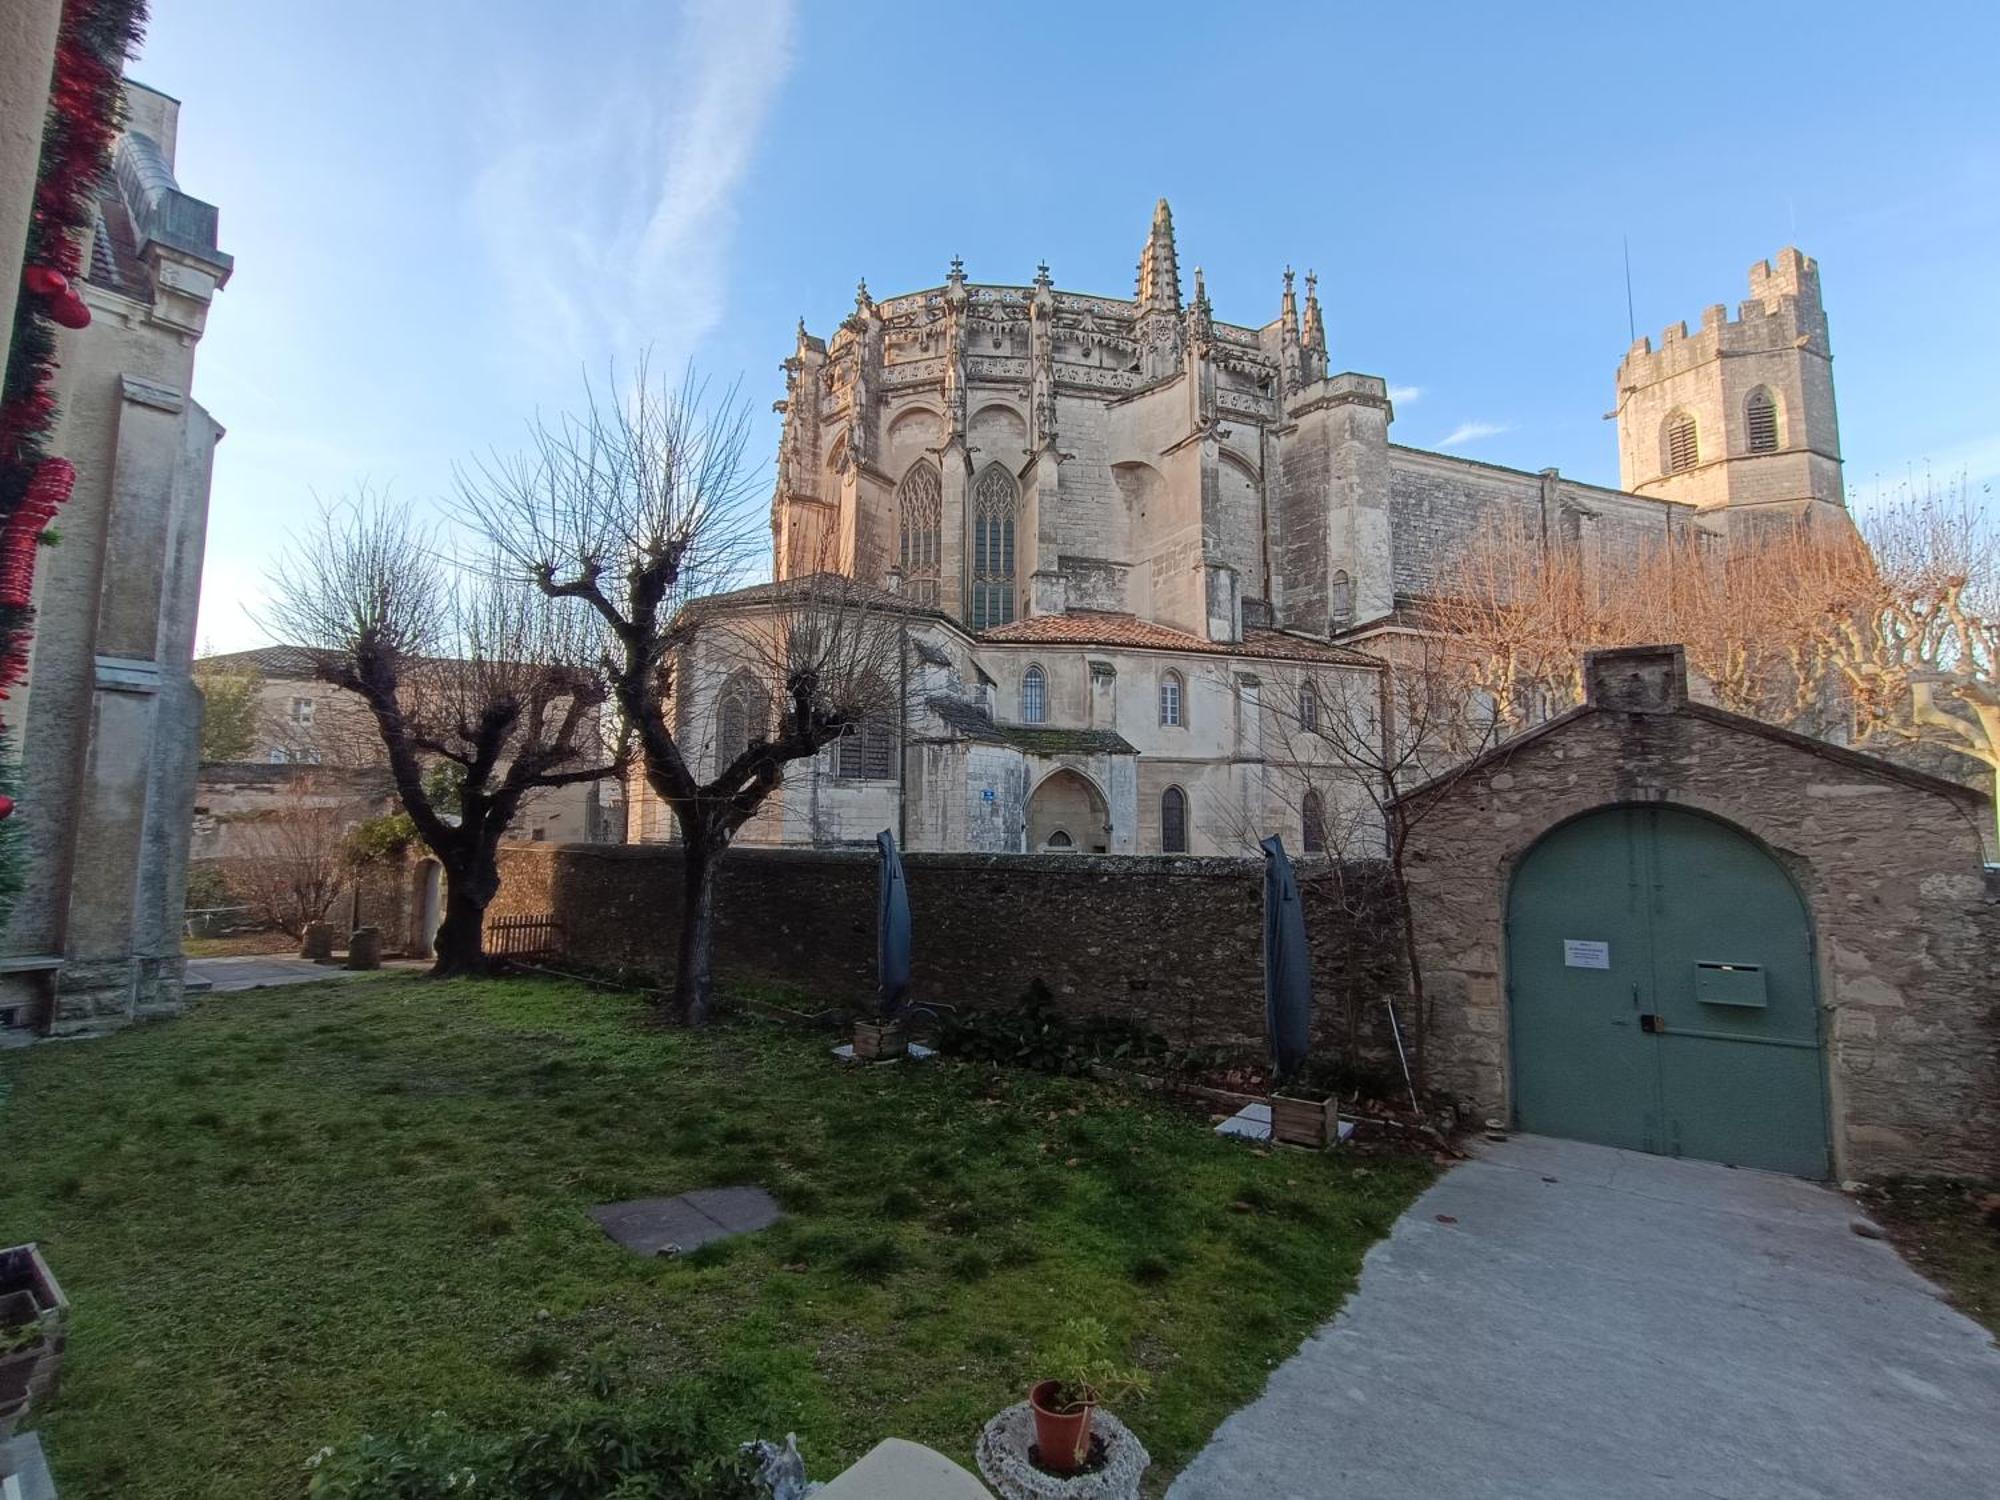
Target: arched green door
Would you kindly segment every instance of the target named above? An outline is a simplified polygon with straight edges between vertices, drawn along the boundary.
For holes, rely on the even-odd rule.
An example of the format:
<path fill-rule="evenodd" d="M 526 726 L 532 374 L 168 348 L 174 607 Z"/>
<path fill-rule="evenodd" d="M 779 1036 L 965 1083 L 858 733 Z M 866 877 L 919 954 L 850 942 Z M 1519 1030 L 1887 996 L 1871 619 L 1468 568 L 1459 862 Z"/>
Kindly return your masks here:
<path fill-rule="evenodd" d="M 1520 1130 L 1819 1177 L 1831 1175 L 1810 921 L 1801 897 L 1782 868 L 1753 840 L 1720 822 L 1673 807 L 1649 805 L 1606 808 L 1558 827 L 1527 853 L 1512 879 L 1506 916 L 1514 1120 Z"/>

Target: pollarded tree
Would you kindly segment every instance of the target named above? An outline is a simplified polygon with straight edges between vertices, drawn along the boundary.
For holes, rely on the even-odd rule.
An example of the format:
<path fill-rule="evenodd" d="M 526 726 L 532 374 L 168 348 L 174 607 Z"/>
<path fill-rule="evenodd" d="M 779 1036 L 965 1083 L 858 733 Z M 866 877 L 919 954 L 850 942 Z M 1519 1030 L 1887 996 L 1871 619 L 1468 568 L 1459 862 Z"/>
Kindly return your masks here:
<path fill-rule="evenodd" d="M 497 460 L 460 476 L 463 507 L 500 551 L 549 599 L 587 604 L 606 633 L 604 669 L 648 786 L 673 812 L 684 854 L 684 890 L 671 1014 L 689 1025 L 705 1023 L 713 1003 L 712 957 L 717 868 L 738 832 L 781 784 L 787 767 L 892 711 L 900 664 L 901 616 L 879 594 L 825 568 L 726 604 L 714 598 L 740 579 L 753 556 L 759 527 L 751 510 L 753 477 L 744 464 L 747 413 L 733 393 L 711 405 L 699 384 L 649 385 L 643 365 L 630 392 L 608 407 L 588 399 L 582 414 L 537 426 L 530 454 L 515 461 Z"/>
<path fill-rule="evenodd" d="M 464 571 L 445 562 L 409 511 L 364 494 L 355 504 L 326 509 L 314 530 L 297 540 L 274 571 L 270 626 L 316 654 L 318 676 L 362 699 L 380 737 L 394 788 L 420 839 L 440 861 L 445 878 L 445 912 L 436 942 L 435 976 L 474 974 L 484 969 L 483 928 L 485 910 L 499 889 L 498 846 L 526 799 L 541 790 L 618 775 L 622 742 L 607 744 L 600 720 L 607 689 L 595 666 L 594 632 L 587 617 L 509 579 L 497 568 Z M 447 808 L 440 790 L 455 781 L 456 809 Z M 440 763 L 457 768 L 456 778 L 435 774 Z"/>

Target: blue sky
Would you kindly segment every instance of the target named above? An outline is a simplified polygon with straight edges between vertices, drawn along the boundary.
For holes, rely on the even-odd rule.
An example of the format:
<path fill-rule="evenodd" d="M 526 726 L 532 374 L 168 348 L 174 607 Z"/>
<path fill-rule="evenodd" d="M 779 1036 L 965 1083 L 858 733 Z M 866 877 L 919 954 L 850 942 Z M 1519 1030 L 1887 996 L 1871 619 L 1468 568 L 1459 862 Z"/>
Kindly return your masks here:
<path fill-rule="evenodd" d="M 1821 262 L 1849 485 L 1863 496 L 1927 466 L 1979 482 L 2000 477 L 2000 117 L 1992 101 L 2000 6 L 1495 5 L 963 5 L 715 0 L 291 4 L 158 0 L 136 77 L 183 100 L 178 173 L 185 189 L 218 204 L 237 275 L 217 303 L 198 360 L 196 394 L 229 430 L 217 457 L 202 638 L 222 650 L 263 639 L 246 613 L 288 528 L 363 481 L 423 502 L 445 493 L 453 460 L 519 443 L 529 416 L 573 404 L 583 378 L 640 353 L 744 383 L 767 458 L 795 319 L 824 334 L 850 308 L 858 275 L 880 296 L 937 283 L 956 252 L 974 279 L 1024 283 L 1044 257 L 1063 288 L 1127 295 L 1154 199 L 1172 201 L 1185 279 L 1201 264 L 1218 317 L 1255 325 L 1276 315 L 1281 268 L 1318 269 L 1334 367 L 1380 374 L 1399 390 L 1395 440 L 1616 484 L 1612 377 L 1628 339 L 1622 240 L 1628 235 L 1640 333 L 1745 296 L 1747 266 L 1794 242 Z"/>

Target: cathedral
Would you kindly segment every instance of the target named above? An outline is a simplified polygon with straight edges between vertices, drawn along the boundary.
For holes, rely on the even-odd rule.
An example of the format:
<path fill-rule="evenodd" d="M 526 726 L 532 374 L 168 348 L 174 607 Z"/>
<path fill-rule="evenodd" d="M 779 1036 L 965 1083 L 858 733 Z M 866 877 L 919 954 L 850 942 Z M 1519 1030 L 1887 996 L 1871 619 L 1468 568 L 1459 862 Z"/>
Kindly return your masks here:
<path fill-rule="evenodd" d="M 784 787 L 739 836 L 745 842 L 839 846 L 891 827 L 912 850 L 1242 854 L 1273 832 L 1298 849 L 1367 833 L 1369 799 L 1338 767 L 1314 765 L 1296 728 L 1329 701 L 1369 710 L 1399 639 L 1489 517 L 1511 515 L 1606 579 L 1648 542 L 1681 529 L 1710 533 L 1844 505 L 1828 341 L 1815 262 L 1791 248 L 1751 269 L 1748 299 L 1633 344 L 1618 367 L 1616 409 L 1622 490 L 1396 444 L 1386 379 L 1333 369 L 1315 279 L 1283 272 L 1276 317 L 1258 327 L 1217 320 L 1199 267 L 1185 295 L 1171 212 L 1163 199 L 1154 210 L 1130 300 L 1059 291 L 1044 264 L 1027 286 L 973 283 L 955 258 L 942 286 L 876 300 L 862 284 L 853 311 L 827 339 L 800 327 L 787 372 L 772 519 L 774 581 L 718 601 L 747 620 L 778 605 L 788 582 L 832 569 L 908 620 L 902 712 L 788 771 Z M 721 761 L 767 718 L 770 688 L 742 669 L 685 662 L 677 711 L 685 743 Z M 670 837 L 671 816 L 650 794 L 632 797 L 633 838 Z"/>

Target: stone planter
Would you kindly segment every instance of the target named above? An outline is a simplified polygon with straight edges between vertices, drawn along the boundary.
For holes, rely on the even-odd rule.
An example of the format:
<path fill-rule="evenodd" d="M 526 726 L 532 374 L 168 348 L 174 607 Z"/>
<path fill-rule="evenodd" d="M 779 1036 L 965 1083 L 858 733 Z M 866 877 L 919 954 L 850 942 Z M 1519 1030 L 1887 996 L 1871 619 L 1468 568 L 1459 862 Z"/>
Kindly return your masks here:
<path fill-rule="evenodd" d="M 307 925 L 303 937 L 300 955 L 302 959 L 318 963 L 329 963 L 333 961 L 335 931 L 331 923 L 316 922 Z"/>
<path fill-rule="evenodd" d="M 1139 1500 L 1143 1476 L 1151 1457 L 1129 1428 L 1101 1407 L 1093 1412 L 1092 1433 L 1101 1446 L 1100 1458 L 1083 1472 L 1070 1475 L 1051 1474 L 1034 1463 L 1029 1454 L 1037 1441 L 1030 1403 L 1024 1401 L 1001 1412 L 985 1425 L 975 1452 L 979 1470 L 1000 1500 Z"/>
<path fill-rule="evenodd" d="M 1275 1094 L 1270 1098 L 1272 1139 L 1277 1142 L 1314 1149 L 1324 1149 L 1337 1139 L 1337 1117 L 1335 1101 L 1331 1099 L 1311 1099 Z"/>
<path fill-rule="evenodd" d="M 382 967 L 383 936 L 378 928 L 371 926 L 355 928 L 350 937 L 345 967 L 350 970 L 376 970 Z"/>
<path fill-rule="evenodd" d="M 6 1439 L 32 1406 L 52 1389 L 59 1371 L 66 1334 L 68 1303 L 36 1247 L 31 1244 L 0 1251 L 0 1333 L 19 1338 L 21 1330 L 34 1329 L 33 1335 L 17 1346 L 0 1351 L 0 1440 Z"/>
<path fill-rule="evenodd" d="M 854 1056 L 858 1060 L 879 1061 L 903 1057 L 908 1053 L 909 1043 L 906 1029 L 901 1022 L 885 1023 L 857 1020 L 854 1026 L 853 1039 Z"/>

